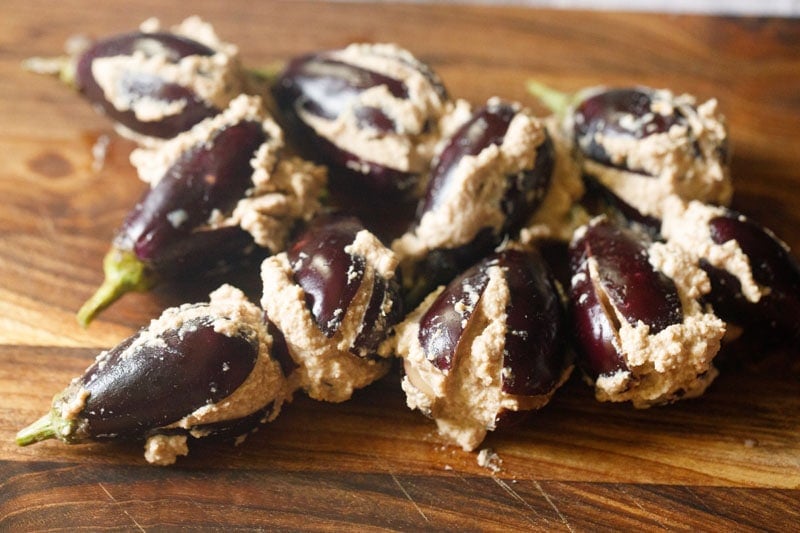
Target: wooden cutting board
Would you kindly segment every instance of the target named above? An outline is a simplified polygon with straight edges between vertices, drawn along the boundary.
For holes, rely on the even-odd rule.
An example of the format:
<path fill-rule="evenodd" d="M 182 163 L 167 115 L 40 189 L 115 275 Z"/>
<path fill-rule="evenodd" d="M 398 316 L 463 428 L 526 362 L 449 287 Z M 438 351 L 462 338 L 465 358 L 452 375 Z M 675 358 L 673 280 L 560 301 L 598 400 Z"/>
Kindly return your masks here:
<path fill-rule="evenodd" d="M 16 431 L 47 411 L 52 395 L 83 370 L 100 349 L 110 347 L 171 305 L 202 300 L 221 279 L 179 283 L 147 295 L 128 295 L 87 330 L 76 325 L 74 313 L 100 280 L 100 262 L 114 230 L 143 188 L 126 162 L 132 144 L 121 140 L 79 97 L 54 80 L 23 72 L 19 63 L 28 56 L 59 54 L 66 39 L 77 33 L 101 36 L 129 30 L 151 15 L 172 24 L 194 12 L 213 22 L 221 36 L 238 44 L 247 64 L 260 67 L 311 50 L 339 47 L 356 40 L 398 42 L 435 67 L 452 93 L 478 104 L 495 95 L 518 100 L 545 112 L 523 90 L 529 76 L 567 91 L 595 84 L 644 84 L 717 97 L 730 122 L 736 207 L 772 228 L 798 251 L 800 240 L 800 20 L 744 19 L 532 10 L 521 8 L 406 4 L 402 5 L 198 0 L 167 5 L 155 0 L 121 2 L 3 0 L 0 10 L 0 392 L 0 530 L 205 528 L 209 529 L 427 529 L 593 531 L 606 529 L 797 530 L 800 524 L 800 354 L 797 346 L 782 353 L 759 350 L 743 355 L 760 363 L 728 364 L 704 398 L 640 412 L 626 405 L 599 404 L 576 376 L 556 396 L 552 403 L 516 430 L 491 435 L 483 445 L 498 454 L 494 469 L 479 466 L 475 454 L 442 445 L 431 422 L 406 408 L 395 374 L 339 405 L 317 403 L 299 395 L 276 421 L 239 446 L 203 442 L 173 468 L 146 465 L 140 444 L 67 447 L 54 441 L 20 449 L 12 442 Z M 243 268 L 232 280 L 257 295 L 255 273 Z M 91 149 L 99 138 L 109 142 L 104 164 L 97 166 Z"/>

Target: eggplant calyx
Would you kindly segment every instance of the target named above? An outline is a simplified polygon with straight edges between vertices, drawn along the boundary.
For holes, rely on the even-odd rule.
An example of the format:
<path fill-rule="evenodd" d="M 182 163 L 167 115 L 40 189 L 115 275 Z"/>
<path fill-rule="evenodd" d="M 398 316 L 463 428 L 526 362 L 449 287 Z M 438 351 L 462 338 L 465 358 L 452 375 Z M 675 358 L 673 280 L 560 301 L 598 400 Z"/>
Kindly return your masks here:
<path fill-rule="evenodd" d="M 127 251 L 112 247 L 104 258 L 103 265 L 105 279 L 95 293 L 86 301 L 77 314 L 77 320 L 84 328 L 103 310 L 109 306 L 126 293 L 134 291 L 143 292 L 149 290 L 156 282 L 155 275 L 151 269 L 131 251 Z"/>
<path fill-rule="evenodd" d="M 50 412 L 28 426 L 18 432 L 15 439 L 16 444 L 20 446 L 26 446 L 50 439 L 57 439 L 66 442 L 70 440 L 68 436 L 72 433 L 73 421 L 63 419 L 55 410 L 51 410 Z"/>

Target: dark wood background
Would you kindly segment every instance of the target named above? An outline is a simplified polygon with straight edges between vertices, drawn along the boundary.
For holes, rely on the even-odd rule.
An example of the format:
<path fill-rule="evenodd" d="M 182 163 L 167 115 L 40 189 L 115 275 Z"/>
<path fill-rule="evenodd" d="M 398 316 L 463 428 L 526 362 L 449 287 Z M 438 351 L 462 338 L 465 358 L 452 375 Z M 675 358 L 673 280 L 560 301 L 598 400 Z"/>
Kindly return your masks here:
<path fill-rule="evenodd" d="M 13 444 L 15 432 L 47 411 L 52 395 L 83 370 L 99 350 L 114 345 L 170 305 L 203 299 L 221 279 L 163 287 L 151 294 L 127 296 L 85 331 L 75 323 L 74 313 L 100 280 L 100 261 L 116 226 L 143 189 L 126 161 L 132 145 L 114 136 L 108 123 L 57 81 L 23 72 L 19 63 L 28 56 L 59 54 L 67 37 L 79 32 L 100 36 L 128 30 L 153 14 L 172 24 L 194 12 L 213 22 L 221 36 L 238 44 L 248 65 L 265 65 L 310 50 L 338 47 L 357 40 L 398 42 L 435 67 L 453 94 L 478 103 L 495 94 L 537 106 L 523 89 L 529 76 L 568 91 L 595 84 L 644 84 L 717 97 L 728 118 L 734 150 L 735 206 L 776 230 L 797 251 L 800 243 L 800 20 L 711 18 L 446 5 L 216 1 L 199 0 L 189 3 L 4 0 L 0 8 L 0 441 L 0 530 L 107 529 L 162 529 L 180 526 L 207 529 L 429 529 L 591 531 L 608 529 L 797 530 L 800 511 L 800 373 L 797 347 L 778 353 L 758 349 L 744 355 L 758 363 L 728 364 L 704 398 L 641 412 L 626 405 L 599 404 L 579 378 L 572 379 L 545 408 L 517 430 L 491 435 L 484 444 L 503 460 L 497 472 L 478 466 L 475 455 L 442 445 L 431 422 L 406 408 L 394 374 L 341 405 L 320 404 L 299 396 L 276 421 L 238 447 L 203 442 L 173 468 L 146 466 L 140 444 L 67 447 L 53 441 L 22 449 Z M 112 138 L 104 167 L 92 168 L 91 147 L 99 136 Z M 259 291 L 252 271 L 242 270 L 233 280 L 251 292 Z"/>

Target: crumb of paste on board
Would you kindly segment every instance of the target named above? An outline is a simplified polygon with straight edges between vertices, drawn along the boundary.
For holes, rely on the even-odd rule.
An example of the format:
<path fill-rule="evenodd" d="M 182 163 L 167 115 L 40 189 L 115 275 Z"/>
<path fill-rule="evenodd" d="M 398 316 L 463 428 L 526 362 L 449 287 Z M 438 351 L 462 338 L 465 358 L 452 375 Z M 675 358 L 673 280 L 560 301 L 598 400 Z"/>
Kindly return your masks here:
<path fill-rule="evenodd" d="M 145 458 L 148 463 L 156 465 L 165 466 L 171 465 L 175 463 L 178 456 L 184 456 L 188 455 L 187 435 L 154 435 L 147 438 L 145 445 Z"/>
<path fill-rule="evenodd" d="M 476 459 L 479 466 L 487 469 L 496 474 L 502 471 L 502 464 L 503 462 L 499 455 L 490 448 L 484 448 L 479 451 Z"/>

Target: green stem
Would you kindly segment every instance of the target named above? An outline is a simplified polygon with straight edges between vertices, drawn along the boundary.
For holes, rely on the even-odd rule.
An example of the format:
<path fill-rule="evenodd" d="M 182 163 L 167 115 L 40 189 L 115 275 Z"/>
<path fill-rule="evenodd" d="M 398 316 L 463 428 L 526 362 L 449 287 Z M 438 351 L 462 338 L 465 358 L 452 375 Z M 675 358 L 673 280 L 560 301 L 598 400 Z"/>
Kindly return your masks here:
<path fill-rule="evenodd" d="M 541 83 L 535 80 L 527 80 L 526 87 L 529 93 L 536 97 L 549 109 L 558 116 L 564 116 L 574 101 L 574 96 L 570 94 L 559 91 Z"/>
<path fill-rule="evenodd" d="M 51 412 L 18 432 L 16 436 L 16 443 L 20 446 L 27 446 L 44 440 L 53 439 L 58 437 Z"/>
<path fill-rule="evenodd" d="M 76 67 L 75 58 L 68 56 L 56 56 L 54 57 L 32 57 L 23 61 L 22 65 L 22 69 L 38 74 L 50 75 L 57 76 L 63 83 L 75 89 L 75 71 Z"/>
<path fill-rule="evenodd" d="M 155 283 L 154 275 L 147 265 L 136 257 L 135 253 L 112 248 L 105 256 L 103 263 L 105 278 L 102 284 L 80 309 L 77 314 L 78 321 L 82 326 L 86 327 L 98 313 L 105 309 L 126 293 L 134 291 L 144 292 L 151 288 Z"/>
<path fill-rule="evenodd" d="M 250 78 L 254 81 L 271 85 L 278 77 L 286 65 L 284 61 L 275 61 L 262 67 L 255 68 L 251 67 L 246 70 Z"/>

